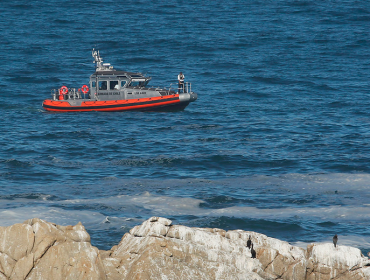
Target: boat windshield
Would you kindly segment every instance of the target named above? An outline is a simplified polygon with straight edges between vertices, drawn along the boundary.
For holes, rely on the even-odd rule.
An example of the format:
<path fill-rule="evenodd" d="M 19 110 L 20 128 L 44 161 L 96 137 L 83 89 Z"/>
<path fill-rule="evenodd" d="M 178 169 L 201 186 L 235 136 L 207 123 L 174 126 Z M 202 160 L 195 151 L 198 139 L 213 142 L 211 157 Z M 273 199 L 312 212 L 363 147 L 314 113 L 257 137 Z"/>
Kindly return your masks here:
<path fill-rule="evenodd" d="M 145 87 L 147 85 L 148 81 L 130 81 L 132 82 L 128 85 L 132 87 L 137 87 L 137 86 L 141 87 Z"/>

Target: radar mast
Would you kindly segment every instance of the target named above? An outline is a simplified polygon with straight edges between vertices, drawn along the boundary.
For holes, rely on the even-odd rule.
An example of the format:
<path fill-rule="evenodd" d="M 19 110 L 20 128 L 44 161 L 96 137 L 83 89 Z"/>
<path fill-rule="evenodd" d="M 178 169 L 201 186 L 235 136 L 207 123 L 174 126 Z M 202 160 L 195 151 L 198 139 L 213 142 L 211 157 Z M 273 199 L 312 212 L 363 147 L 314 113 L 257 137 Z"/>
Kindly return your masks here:
<path fill-rule="evenodd" d="M 92 55 L 94 59 L 93 63 L 95 63 L 95 67 L 96 71 L 106 71 L 110 70 L 110 71 L 114 70 L 112 65 L 109 63 L 103 63 L 103 59 L 101 58 L 99 50 L 96 51 L 95 48 L 93 48 L 92 53 Z"/>

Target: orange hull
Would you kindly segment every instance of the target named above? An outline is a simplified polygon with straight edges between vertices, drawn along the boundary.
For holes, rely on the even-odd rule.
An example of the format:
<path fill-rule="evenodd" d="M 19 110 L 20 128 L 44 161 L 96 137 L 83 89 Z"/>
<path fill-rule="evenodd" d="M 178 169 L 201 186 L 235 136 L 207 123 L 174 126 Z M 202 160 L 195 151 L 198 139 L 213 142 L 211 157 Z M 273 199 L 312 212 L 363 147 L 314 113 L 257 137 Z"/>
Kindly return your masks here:
<path fill-rule="evenodd" d="M 174 94 L 174 95 L 146 98 L 123 100 L 99 101 L 83 101 L 80 106 L 71 106 L 67 99 L 62 101 L 48 99 L 43 102 L 43 108 L 48 111 L 59 112 L 72 112 L 95 111 L 108 111 L 145 110 L 153 110 L 163 108 L 172 107 L 176 106 L 181 105 L 185 108 L 188 102 L 181 102 L 179 98 L 179 94 Z"/>

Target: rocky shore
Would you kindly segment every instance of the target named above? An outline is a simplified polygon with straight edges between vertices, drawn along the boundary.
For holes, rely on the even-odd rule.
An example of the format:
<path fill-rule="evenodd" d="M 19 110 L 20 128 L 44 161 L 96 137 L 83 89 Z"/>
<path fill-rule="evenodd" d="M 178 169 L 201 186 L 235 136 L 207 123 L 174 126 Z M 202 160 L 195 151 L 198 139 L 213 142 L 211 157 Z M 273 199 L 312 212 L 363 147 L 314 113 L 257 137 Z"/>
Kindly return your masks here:
<path fill-rule="evenodd" d="M 370 279 L 370 260 L 362 255 L 359 249 L 340 245 L 335 248 L 333 244 L 309 244 L 306 250 L 258 233 L 239 230 L 227 231 L 215 228 L 192 228 L 180 225 L 174 225 L 167 218 L 153 217 L 125 233 L 118 245 L 114 246 L 108 251 L 99 250 L 90 244 L 90 237 L 81 223 L 74 226 L 61 226 L 35 218 L 9 227 L 0 227 L 0 280 L 11 279 L 51 279 L 55 280 L 100 279 L 112 280 L 121 279 L 247 279 L 253 280 L 262 279 L 326 280 L 331 279 Z M 250 235 L 256 257 L 252 258 L 251 249 L 246 246 Z"/>

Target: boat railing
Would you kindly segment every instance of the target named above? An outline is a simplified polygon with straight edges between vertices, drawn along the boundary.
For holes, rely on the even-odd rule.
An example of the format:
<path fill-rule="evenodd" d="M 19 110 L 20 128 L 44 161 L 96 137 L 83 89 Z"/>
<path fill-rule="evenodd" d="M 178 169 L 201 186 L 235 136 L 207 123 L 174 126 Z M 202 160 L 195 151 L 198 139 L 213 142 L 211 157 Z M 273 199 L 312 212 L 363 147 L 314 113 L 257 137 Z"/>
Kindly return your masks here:
<path fill-rule="evenodd" d="M 184 89 L 183 90 L 187 93 L 191 93 L 192 91 L 191 87 L 191 83 L 189 82 L 185 82 L 184 85 Z"/>
<path fill-rule="evenodd" d="M 85 99 L 89 96 L 89 92 L 85 93 L 81 92 L 81 90 L 80 89 L 72 88 L 68 88 L 68 92 L 65 94 L 61 94 L 60 90 L 58 89 L 52 89 L 51 91 L 52 99 L 54 100 L 58 100 L 73 99 L 71 100 L 80 99 Z M 59 96 L 63 95 L 63 99 L 59 99 Z"/>
<path fill-rule="evenodd" d="M 191 87 L 191 83 L 189 82 L 185 82 L 181 85 L 179 84 L 175 84 L 177 86 L 173 89 L 172 89 L 172 85 L 173 87 L 174 83 L 171 83 L 170 86 L 170 90 L 173 90 L 175 91 L 177 88 L 177 92 L 180 93 L 190 93 L 192 92 Z"/>
<path fill-rule="evenodd" d="M 85 99 L 89 99 L 89 92 L 85 93 L 82 92 L 81 89 L 72 88 L 68 88 L 68 90 L 66 94 L 61 93 L 60 89 L 52 89 L 51 91 L 52 99 L 55 100 L 65 100 L 70 99 L 68 100 Z M 190 82 L 185 82 L 182 86 L 177 84 L 171 83 L 169 87 L 168 92 L 166 87 L 159 87 L 151 86 L 150 88 L 154 88 L 157 90 L 163 89 L 166 90 L 160 93 L 163 95 L 168 95 L 173 94 L 170 92 L 174 92 L 183 93 L 191 93 L 192 91 Z M 144 89 L 146 87 L 133 87 L 136 88 L 140 88 Z"/>

